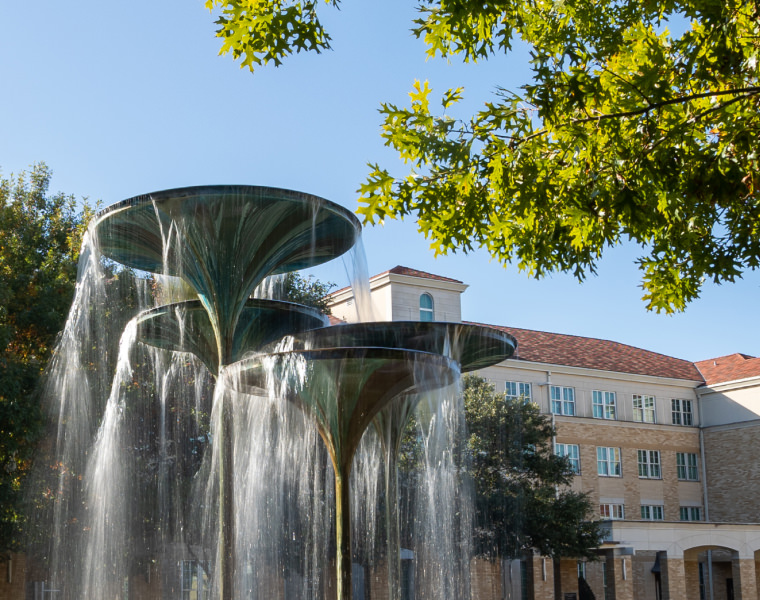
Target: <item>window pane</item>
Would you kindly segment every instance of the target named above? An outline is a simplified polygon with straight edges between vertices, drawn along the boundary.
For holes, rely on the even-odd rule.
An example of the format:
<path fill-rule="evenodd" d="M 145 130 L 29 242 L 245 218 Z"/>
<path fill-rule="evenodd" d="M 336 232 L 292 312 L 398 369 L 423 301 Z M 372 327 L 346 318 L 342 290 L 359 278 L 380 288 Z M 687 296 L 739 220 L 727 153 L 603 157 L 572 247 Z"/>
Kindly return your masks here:
<path fill-rule="evenodd" d="M 506 396 L 510 399 L 514 400 L 521 399 L 526 402 L 531 401 L 531 383 L 507 381 L 505 387 Z"/>
<path fill-rule="evenodd" d="M 692 414 L 691 401 L 687 400 L 682 401 L 683 409 L 683 424 L 690 426 L 693 424 L 693 418 Z"/>
<path fill-rule="evenodd" d="M 434 315 L 434 310 L 433 299 L 430 294 L 425 293 L 420 296 L 419 306 L 420 304 L 420 320 L 424 322 L 432 322 Z"/>
<path fill-rule="evenodd" d="M 553 413 L 556 414 L 575 416 L 574 388 L 558 386 L 550 386 L 550 392 L 551 404 Z"/>
<path fill-rule="evenodd" d="M 580 473 L 579 451 L 579 446 L 576 444 L 563 444 L 559 443 L 555 445 L 555 452 L 558 456 L 567 457 L 569 461 L 573 473 L 578 474 Z"/>

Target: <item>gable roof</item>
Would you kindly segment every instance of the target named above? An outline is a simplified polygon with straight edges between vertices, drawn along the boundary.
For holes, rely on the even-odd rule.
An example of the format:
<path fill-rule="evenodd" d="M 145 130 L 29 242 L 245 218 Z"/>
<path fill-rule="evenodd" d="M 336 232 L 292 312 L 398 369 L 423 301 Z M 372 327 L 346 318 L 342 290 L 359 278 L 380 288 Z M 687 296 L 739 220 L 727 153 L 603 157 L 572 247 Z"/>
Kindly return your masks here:
<path fill-rule="evenodd" d="M 394 274 L 435 280 L 462 284 L 463 282 L 455 279 L 429 273 L 403 266 L 398 265 L 389 270 L 371 277 L 370 280 L 380 277 L 387 274 Z"/>
<path fill-rule="evenodd" d="M 509 327 L 491 325 L 514 336 L 517 340 L 518 347 L 513 359 L 550 364 L 677 379 L 702 382 L 703 378 L 699 371 L 692 362 L 671 357 L 613 341 Z"/>
<path fill-rule="evenodd" d="M 755 377 L 760 377 L 760 358 L 738 353 L 730 355 L 696 362 L 695 364 L 703 376 L 707 385 Z"/>
<path fill-rule="evenodd" d="M 370 282 L 389 274 L 393 274 L 420 278 L 437 281 L 453 283 L 464 285 L 462 281 L 451 278 L 429 273 L 403 266 L 398 265 L 391 269 L 374 275 L 369 278 Z M 335 296 L 349 289 L 352 286 L 347 286 L 330 292 L 329 296 Z"/>

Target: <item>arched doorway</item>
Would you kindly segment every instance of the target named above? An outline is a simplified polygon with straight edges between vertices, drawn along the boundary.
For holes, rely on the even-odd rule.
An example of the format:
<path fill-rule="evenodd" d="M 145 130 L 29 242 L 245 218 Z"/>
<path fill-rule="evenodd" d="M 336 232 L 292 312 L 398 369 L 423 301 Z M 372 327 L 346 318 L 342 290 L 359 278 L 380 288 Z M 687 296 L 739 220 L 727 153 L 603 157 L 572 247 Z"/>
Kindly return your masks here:
<path fill-rule="evenodd" d="M 724 546 L 712 545 L 695 547 L 684 551 L 684 562 L 686 597 L 701 600 L 745 600 L 757 598 L 756 557 L 741 557 L 737 550 Z"/>

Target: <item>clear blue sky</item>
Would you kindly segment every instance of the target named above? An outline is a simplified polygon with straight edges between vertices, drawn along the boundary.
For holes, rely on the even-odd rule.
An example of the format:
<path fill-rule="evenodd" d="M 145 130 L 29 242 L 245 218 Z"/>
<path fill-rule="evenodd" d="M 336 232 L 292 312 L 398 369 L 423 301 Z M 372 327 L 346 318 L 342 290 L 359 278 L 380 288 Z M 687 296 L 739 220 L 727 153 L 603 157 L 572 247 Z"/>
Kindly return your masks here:
<path fill-rule="evenodd" d="M 4 177 L 28 168 L 33 162 L 44 161 L 54 170 L 52 189 L 109 204 L 137 194 L 179 186 L 222 183 L 268 185 L 296 189 L 322 196 L 355 210 L 358 186 L 366 177 L 368 160 L 404 173 L 395 155 L 381 144 L 379 102 L 406 104 L 414 78 L 429 79 L 435 93 L 464 84 L 467 110 L 477 110 L 498 85 L 514 90 L 527 80 L 527 58 L 524 52 L 475 66 L 425 60 L 424 47 L 407 32 L 413 14 L 409 0 L 345 0 L 339 12 L 320 4 L 335 50 L 322 55 L 298 55 L 279 68 L 262 68 L 253 75 L 237 66 L 230 57 L 219 57 L 213 21 L 200 0 L 110 2 L 41 0 L 33 4 L 4 2 L 0 8 L 0 116 L 0 166 Z M 468 320 L 610 339 L 682 358 L 698 360 L 736 352 L 760 355 L 760 273 L 750 273 L 738 284 L 706 287 L 702 297 L 682 314 L 671 317 L 647 313 L 641 300 L 635 248 L 618 248 L 603 262 L 598 276 L 581 285 L 563 274 L 535 282 L 513 268 L 505 270 L 483 253 L 435 258 L 412 221 L 365 229 L 364 243 L 371 275 L 399 264 L 459 279 L 470 285 L 463 297 L 463 317 Z M 341 261 L 315 274 L 344 286 L 347 281 Z"/>

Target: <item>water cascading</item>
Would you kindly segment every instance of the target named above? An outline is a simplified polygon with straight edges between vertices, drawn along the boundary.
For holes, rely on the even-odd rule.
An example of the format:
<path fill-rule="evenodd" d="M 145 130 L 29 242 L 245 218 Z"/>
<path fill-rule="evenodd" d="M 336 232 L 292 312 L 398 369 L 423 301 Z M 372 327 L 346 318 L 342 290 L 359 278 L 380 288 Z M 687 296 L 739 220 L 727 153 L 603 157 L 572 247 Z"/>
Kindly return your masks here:
<path fill-rule="evenodd" d="M 91 227 L 85 265 L 60 351 L 76 356 L 58 356 L 51 374 L 52 394 L 61 398 L 57 453 L 61 464 L 54 521 L 56 543 L 51 565 L 65 597 L 119 597 L 122 582 L 141 569 L 146 581 L 159 576 L 162 597 L 176 593 L 166 566 L 191 555 L 209 577 L 181 571 L 198 598 L 321 597 L 331 584 L 327 554 L 331 519 L 335 526 L 335 598 L 349 600 L 352 592 L 351 497 L 349 481 L 359 459 L 365 488 L 372 489 L 379 453 L 371 448 L 374 439 L 384 458 L 388 587 L 390 598 L 400 598 L 400 545 L 396 462 L 401 436 L 417 405 L 435 390 L 454 387 L 459 373 L 495 364 L 513 354 L 515 341 L 504 332 L 479 326 L 438 323 L 366 323 L 329 327 L 324 316 L 302 305 L 251 296 L 267 277 L 317 265 L 342 255 L 357 244 L 361 228 L 352 213 L 324 199 L 286 190 L 248 186 L 207 186 L 158 192 L 119 202 L 98 214 Z M 445 482 L 456 469 L 435 474 L 453 441 L 449 422 L 432 403 L 424 426 L 425 452 L 432 455 L 425 494 L 428 515 L 445 511 L 452 498 L 439 496 L 436 486 L 457 488 Z M 136 283 L 133 300 L 111 308 L 108 294 L 87 291 L 118 280 Z M 93 315 L 109 315 L 124 332 L 117 363 L 109 354 L 114 339 L 89 323 Z M 174 279 L 185 283 L 180 302 L 166 291 Z M 443 585 L 438 598 L 463 596 L 454 583 Z M 85 362 L 89 378 L 111 382 L 97 385 L 75 378 Z M 91 358 L 80 335 L 97 333 Z M 457 545 L 430 531 L 432 547 Z M 299 576 L 303 581 L 297 591 L 287 586 Z"/>

